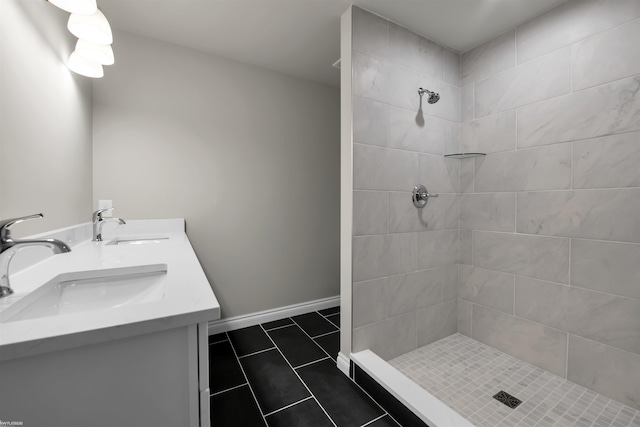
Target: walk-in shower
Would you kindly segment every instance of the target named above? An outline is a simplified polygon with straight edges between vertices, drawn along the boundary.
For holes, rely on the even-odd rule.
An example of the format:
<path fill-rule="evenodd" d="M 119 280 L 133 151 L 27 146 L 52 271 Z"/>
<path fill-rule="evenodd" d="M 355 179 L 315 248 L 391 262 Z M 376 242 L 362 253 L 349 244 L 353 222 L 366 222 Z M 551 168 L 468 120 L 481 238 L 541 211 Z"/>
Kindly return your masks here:
<path fill-rule="evenodd" d="M 640 126 L 640 66 L 629 59 L 637 50 L 640 9 L 637 1 L 613 1 L 591 2 L 573 0 L 461 55 L 380 17 L 353 6 L 351 57 L 343 60 L 341 88 L 352 97 L 344 112 L 352 122 L 351 135 L 342 139 L 343 156 L 353 155 L 346 185 L 352 187 L 353 210 L 342 209 L 354 228 L 343 237 L 352 257 L 342 261 L 351 267 L 348 300 L 342 310 L 351 310 L 351 360 L 409 408 L 423 414 L 431 427 L 470 426 L 640 426 L 640 223 L 636 214 L 640 209 Z M 413 401 L 391 384 L 432 396 Z M 447 423 L 442 407 L 467 420 Z M 601 67 L 602 63 L 617 63 L 619 67 Z"/>

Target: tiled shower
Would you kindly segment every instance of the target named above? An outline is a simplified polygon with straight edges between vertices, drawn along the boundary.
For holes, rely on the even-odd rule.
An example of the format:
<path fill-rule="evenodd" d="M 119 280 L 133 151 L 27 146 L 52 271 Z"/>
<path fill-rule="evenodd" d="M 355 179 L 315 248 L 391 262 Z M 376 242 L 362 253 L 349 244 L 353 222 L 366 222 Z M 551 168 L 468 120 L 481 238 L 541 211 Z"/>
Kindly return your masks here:
<path fill-rule="evenodd" d="M 354 7 L 352 41 L 353 158 L 352 351 L 370 349 L 387 361 L 458 332 L 630 407 L 640 410 L 640 47 L 640 0 L 572 0 L 461 55 L 445 48 L 383 18 Z M 411 204 L 411 190 L 420 183 L 437 195 L 421 210 Z M 420 103 L 419 87 L 441 94 L 437 104 Z M 460 160 L 444 157 L 445 153 L 480 152 L 487 155 Z"/>

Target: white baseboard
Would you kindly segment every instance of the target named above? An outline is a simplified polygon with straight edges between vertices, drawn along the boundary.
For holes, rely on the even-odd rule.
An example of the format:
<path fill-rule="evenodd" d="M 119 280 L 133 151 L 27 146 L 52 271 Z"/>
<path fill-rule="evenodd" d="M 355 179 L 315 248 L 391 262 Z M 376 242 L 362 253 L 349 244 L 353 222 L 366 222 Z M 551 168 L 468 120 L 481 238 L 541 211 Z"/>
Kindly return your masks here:
<path fill-rule="evenodd" d="M 337 362 L 337 366 L 339 370 L 343 372 L 346 376 L 349 376 L 350 372 L 350 361 L 349 357 L 348 357 L 341 352 L 338 353 Z"/>
<path fill-rule="evenodd" d="M 208 323 L 208 331 L 209 335 L 230 331 L 256 325 L 267 322 L 329 308 L 335 307 L 340 305 L 340 296 L 331 297 L 307 302 L 244 315 L 212 321 Z"/>

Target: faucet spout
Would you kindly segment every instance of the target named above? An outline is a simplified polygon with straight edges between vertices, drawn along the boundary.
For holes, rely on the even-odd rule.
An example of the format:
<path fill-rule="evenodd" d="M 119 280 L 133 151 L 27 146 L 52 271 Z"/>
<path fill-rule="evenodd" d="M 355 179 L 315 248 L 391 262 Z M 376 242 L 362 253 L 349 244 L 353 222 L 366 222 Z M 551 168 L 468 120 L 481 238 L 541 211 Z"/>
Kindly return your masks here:
<path fill-rule="evenodd" d="M 106 222 L 116 222 L 120 225 L 124 225 L 127 223 L 122 219 L 114 217 L 103 217 L 103 214 L 108 211 L 113 210 L 113 208 L 107 208 L 105 209 L 101 209 L 94 212 L 92 217 L 93 227 L 93 241 L 98 242 L 102 241 L 102 228 Z"/>
<path fill-rule="evenodd" d="M 0 298 L 7 296 L 13 293 L 9 280 L 9 265 L 14 256 L 21 248 L 31 246 L 45 246 L 49 248 L 56 254 L 70 252 L 71 248 L 65 243 L 56 239 L 27 239 L 15 240 L 11 238 L 10 227 L 14 224 L 30 219 L 42 218 L 42 214 L 38 214 L 30 216 L 18 218 L 2 221 L 0 221 Z"/>

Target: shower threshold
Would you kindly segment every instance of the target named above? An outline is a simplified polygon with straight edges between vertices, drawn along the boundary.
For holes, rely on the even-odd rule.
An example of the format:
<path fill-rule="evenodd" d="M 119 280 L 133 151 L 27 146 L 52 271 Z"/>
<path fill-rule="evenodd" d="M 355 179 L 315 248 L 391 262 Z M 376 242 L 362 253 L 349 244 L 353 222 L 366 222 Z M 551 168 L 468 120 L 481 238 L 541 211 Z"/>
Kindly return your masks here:
<path fill-rule="evenodd" d="M 629 426 L 640 427 L 640 412 L 563 378 L 515 358 L 461 334 L 455 334 L 385 362 L 369 350 L 352 354 L 353 362 L 388 392 L 413 412 L 430 427 L 476 426 L 480 427 L 513 426 L 613 426 L 618 427 Z"/>

